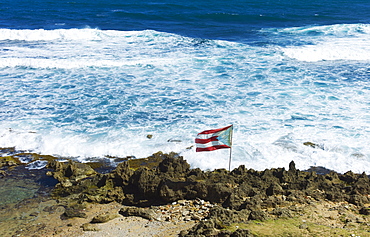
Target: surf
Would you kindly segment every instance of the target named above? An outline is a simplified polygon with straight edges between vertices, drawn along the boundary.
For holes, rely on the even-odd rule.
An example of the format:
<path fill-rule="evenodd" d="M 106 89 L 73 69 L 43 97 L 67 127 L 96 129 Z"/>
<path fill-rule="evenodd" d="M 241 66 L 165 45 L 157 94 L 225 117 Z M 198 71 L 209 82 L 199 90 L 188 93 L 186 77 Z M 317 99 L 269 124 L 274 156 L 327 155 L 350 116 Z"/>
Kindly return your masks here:
<path fill-rule="evenodd" d="M 205 169 L 223 168 L 228 166 L 228 154 L 216 151 L 211 154 L 196 154 L 193 147 L 196 134 L 201 131 L 231 124 L 235 125 L 232 168 L 244 164 L 251 168 L 260 169 L 283 166 L 295 159 L 298 169 L 306 169 L 313 165 L 341 171 L 367 172 L 370 151 L 365 144 L 370 135 L 368 118 L 367 77 L 368 73 L 364 66 L 367 62 L 361 55 L 352 60 L 347 54 L 356 51 L 349 47 L 329 48 L 328 52 L 338 58 L 331 59 L 322 49 L 336 42 L 348 42 L 359 51 L 365 48 L 368 35 L 368 25 L 340 25 L 291 28 L 271 28 L 260 31 L 259 42 L 249 43 L 188 37 L 182 35 L 151 30 L 137 31 L 126 31 L 93 29 L 19 30 L 2 29 L 0 65 L 1 86 L 3 91 L 0 132 L 0 147 L 9 147 L 63 157 L 70 157 L 82 161 L 102 159 L 106 156 L 134 156 L 138 158 L 146 157 L 158 151 L 180 153 L 194 167 Z M 325 149 L 305 146 L 308 141 L 319 145 Z M 310 47 L 316 48 L 315 53 L 309 52 Z"/>

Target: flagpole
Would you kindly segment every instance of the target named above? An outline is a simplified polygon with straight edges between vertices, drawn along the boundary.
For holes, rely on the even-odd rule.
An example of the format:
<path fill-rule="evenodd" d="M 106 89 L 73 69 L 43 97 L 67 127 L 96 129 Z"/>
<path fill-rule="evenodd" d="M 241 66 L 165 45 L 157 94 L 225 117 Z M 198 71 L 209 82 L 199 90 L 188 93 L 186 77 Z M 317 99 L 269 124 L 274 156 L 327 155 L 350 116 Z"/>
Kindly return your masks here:
<path fill-rule="evenodd" d="M 233 130 L 233 123 L 232 125 L 231 135 L 230 142 L 230 146 L 231 144 L 230 148 L 229 163 L 229 173 L 231 170 L 231 164 L 232 150 L 232 144 Z"/>

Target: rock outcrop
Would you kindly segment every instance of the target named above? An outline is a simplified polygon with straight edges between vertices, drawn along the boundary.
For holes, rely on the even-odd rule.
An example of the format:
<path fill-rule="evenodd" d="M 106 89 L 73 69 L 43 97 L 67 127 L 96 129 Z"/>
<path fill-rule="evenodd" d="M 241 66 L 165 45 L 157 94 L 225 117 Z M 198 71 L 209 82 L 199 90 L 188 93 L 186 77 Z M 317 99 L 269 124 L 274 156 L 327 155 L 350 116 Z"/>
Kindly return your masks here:
<path fill-rule="evenodd" d="M 115 201 L 128 205 L 145 206 L 170 203 L 179 200 L 200 198 L 234 210 L 240 210 L 245 209 L 249 206 L 273 206 L 280 202 L 276 197 L 282 197 L 286 200 L 304 203 L 306 195 L 318 200 L 325 199 L 332 201 L 345 201 L 358 205 L 369 204 L 370 183 L 367 174 L 355 174 L 351 171 L 341 174 L 332 171 L 325 175 L 318 175 L 314 172 L 299 171 L 295 167 L 294 162 L 290 163 L 288 171 L 283 168 L 267 169 L 263 171 L 257 171 L 245 168 L 243 165 L 230 172 L 224 169 L 204 172 L 199 169 L 191 169 L 188 163 L 180 156 L 174 153 L 168 154 L 157 153 L 153 156 L 160 156 L 162 160 L 157 167 L 150 169 L 146 167 L 141 167 L 135 170 L 131 168 L 128 161 L 120 163 L 115 170 L 106 174 L 101 174 L 95 171 L 87 164 L 83 164 L 71 161 L 65 163 L 54 161 L 48 165 L 55 171 L 48 173 L 60 182 L 55 188 L 55 196 L 67 196 L 73 194 L 79 194 L 84 201 L 97 202 L 101 203 Z"/>
<path fill-rule="evenodd" d="M 49 174 L 61 182 L 55 187 L 54 194 L 55 198 L 73 195 L 75 201 L 105 203 L 115 201 L 136 208 L 121 210 L 122 215 L 138 215 L 150 219 L 151 215 L 144 207 L 172 203 L 179 200 L 203 200 L 217 205 L 208 210 L 207 221 L 200 217 L 199 222 L 193 229 L 181 233 L 181 236 L 207 236 L 211 235 L 226 236 L 252 236 L 247 230 L 225 231 L 224 227 L 234 223 L 243 223 L 254 220 L 264 220 L 274 218 L 290 218 L 295 210 L 289 209 L 289 203 L 302 204 L 307 204 L 315 200 L 325 200 L 335 202 L 347 202 L 356 206 L 363 215 L 369 215 L 370 193 L 370 186 L 369 177 L 365 174 L 355 174 L 350 171 L 344 174 L 340 174 L 333 171 L 323 175 L 318 175 L 315 171 L 309 172 L 297 170 L 293 161 L 289 165 L 289 170 L 282 168 L 267 169 L 263 171 L 257 171 L 241 166 L 230 172 L 224 169 L 217 169 L 213 171 L 202 171 L 198 169 L 190 169 L 189 165 L 182 157 L 175 153 L 165 154 L 159 152 L 145 159 L 155 159 L 160 161 L 156 166 L 132 168 L 129 161 L 125 161 L 119 164 L 112 172 L 105 174 L 97 173 L 87 165 L 73 162 L 63 163 L 56 161 L 50 163 L 49 167 L 55 170 Z"/>

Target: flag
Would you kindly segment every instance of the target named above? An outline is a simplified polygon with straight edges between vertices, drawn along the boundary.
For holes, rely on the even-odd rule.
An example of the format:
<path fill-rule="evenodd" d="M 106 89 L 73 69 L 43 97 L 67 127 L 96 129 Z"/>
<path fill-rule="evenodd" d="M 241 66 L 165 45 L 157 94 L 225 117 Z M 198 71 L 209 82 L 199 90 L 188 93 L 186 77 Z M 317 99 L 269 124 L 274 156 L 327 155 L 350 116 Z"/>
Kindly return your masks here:
<path fill-rule="evenodd" d="M 231 148 L 232 143 L 231 136 L 232 138 L 232 133 L 233 125 L 228 126 L 223 128 L 208 130 L 198 133 L 196 140 L 195 138 L 196 148 L 196 152 L 209 151 L 217 150 L 218 149 Z"/>

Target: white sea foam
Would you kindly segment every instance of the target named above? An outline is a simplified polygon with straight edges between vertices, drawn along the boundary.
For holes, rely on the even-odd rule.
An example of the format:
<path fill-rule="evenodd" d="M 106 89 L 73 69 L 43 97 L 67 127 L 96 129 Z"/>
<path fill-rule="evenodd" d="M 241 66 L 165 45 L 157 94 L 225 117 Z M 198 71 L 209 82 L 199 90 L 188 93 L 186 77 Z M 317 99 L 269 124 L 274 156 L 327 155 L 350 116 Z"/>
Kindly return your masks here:
<path fill-rule="evenodd" d="M 284 54 L 289 57 L 294 58 L 301 61 L 306 61 L 311 62 L 324 60 L 370 60 L 370 34 L 365 37 L 347 38 L 338 39 L 338 38 L 328 40 L 325 42 L 321 42 L 315 45 L 296 46 L 290 47 L 283 49 Z"/>
<path fill-rule="evenodd" d="M 4 29 L 0 29 L 0 40 L 10 40 L 15 41 L 13 40 L 26 41 L 45 41 L 68 40 L 101 40 L 105 36 L 100 30 L 94 29 L 69 29 L 47 30 L 42 29 L 34 30 L 24 30 Z M 109 32 L 116 32 L 114 31 L 106 31 L 109 36 Z"/>
<path fill-rule="evenodd" d="M 361 60 L 361 50 L 368 51 L 366 38 L 369 34 L 365 26 L 359 30 L 346 26 L 352 32 L 339 35 L 329 28 L 287 29 L 277 34 L 291 34 L 299 41 L 302 37 L 312 45 L 298 43 L 293 46 L 278 46 L 274 45 L 254 46 L 232 42 L 195 39 L 167 33 L 152 31 L 119 32 L 90 29 L 52 30 L 1 30 L 0 81 L 2 96 L 0 103 L 0 147 L 14 146 L 19 149 L 66 157 L 73 157 L 82 161 L 93 158 L 99 159 L 107 155 L 145 157 L 159 151 L 167 152 L 174 151 L 184 156 L 192 166 L 204 169 L 228 168 L 229 150 L 195 153 L 194 139 L 201 130 L 227 126 L 233 122 L 235 129 L 231 168 L 242 164 L 258 170 L 274 167 L 287 167 L 292 159 L 300 170 L 316 165 L 343 172 L 350 170 L 370 173 L 370 152 L 368 142 L 370 138 L 369 85 L 367 69 L 359 62 L 351 63 L 351 59 Z M 331 44 L 330 50 L 312 53 L 310 47 L 320 49 Z M 357 42 L 349 53 L 342 47 L 350 43 Z M 320 145 L 316 148 L 304 146 L 305 141 Z M 345 62 L 330 63 L 321 61 L 341 59 Z M 312 30 L 324 32 L 307 37 Z M 146 137 L 152 133 L 152 140 Z"/>
<path fill-rule="evenodd" d="M 275 167 L 283 167 L 287 168 L 290 161 L 295 160 L 298 169 L 307 169 L 311 166 L 321 166 L 341 172 L 351 170 L 355 172 L 370 172 L 366 167 L 369 167 L 369 149 L 361 143 L 370 137 L 354 133 L 354 137 L 348 137 L 338 132 L 325 131 L 313 128 L 284 129 L 248 134 L 236 126 L 232 155 L 231 168 L 235 168 L 242 164 L 258 170 Z M 42 153 L 75 158 L 81 161 L 89 160 L 93 157 L 99 158 L 107 155 L 124 157 L 129 156 L 134 156 L 138 158 L 146 157 L 158 151 L 169 152 L 179 152 L 194 167 L 198 167 L 202 169 L 228 168 L 230 150 L 226 149 L 212 152 L 195 153 L 194 141 L 197 132 L 179 127 L 177 131 L 164 130 L 163 132 L 156 132 L 151 140 L 146 137 L 148 133 L 146 129 L 131 131 L 122 130 L 113 132 L 104 138 L 94 139 L 85 135 L 78 136 L 60 133 L 42 134 L 19 133 L 18 139 L 5 141 L 6 137 L 2 134 L 0 146 L 14 145 L 19 148 L 26 149 Z M 302 144 L 308 141 L 321 146 L 314 148 Z M 15 137 L 14 132 L 8 138 Z M 286 132 L 291 133 L 279 137 Z"/>
<path fill-rule="evenodd" d="M 321 26 L 305 27 L 299 27 L 283 29 L 278 31 L 280 33 L 288 33 L 293 37 L 302 38 L 308 43 L 303 45 L 293 46 L 289 46 L 282 49 L 282 50 L 286 56 L 302 61 L 315 62 L 313 61 L 342 60 L 370 60 L 370 25 L 364 24 L 344 24 L 340 25 Z"/>
<path fill-rule="evenodd" d="M 366 34 L 370 34 L 370 24 L 337 24 L 335 25 L 314 26 L 296 27 L 289 28 L 273 29 L 263 29 L 262 31 L 267 31 L 278 33 L 284 33 L 288 34 L 292 36 L 296 35 L 311 36 L 315 37 L 316 36 L 328 36 L 341 37 L 360 36 Z"/>
<path fill-rule="evenodd" d="M 189 55 L 180 51 L 177 52 L 170 50 L 176 44 L 182 43 L 187 44 L 191 43 L 191 39 L 184 37 L 152 31 L 127 32 L 115 31 L 103 31 L 95 29 L 44 30 L 20 30 L 0 29 L 0 39 L 5 41 L 2 48 L 2 53 L 0 57 L 0 67 L 13 67 L 54 68 L 69 69 L 85 67 L 116 67 L 138 65 L 146 65 L 171 64 Z M 25 41 L 25 43 L 20 42 L 17 44 L 11 43 L 15 41 Z"/>
<path fill-rule="evenodd" d="M 44 160 L 38 160 L 36 161 L 35 161 L 26 165 L 26 169 L 32 170 L 37 169 L 41 169 L 46 167 L 48 163 L 48 161 Z"/>

